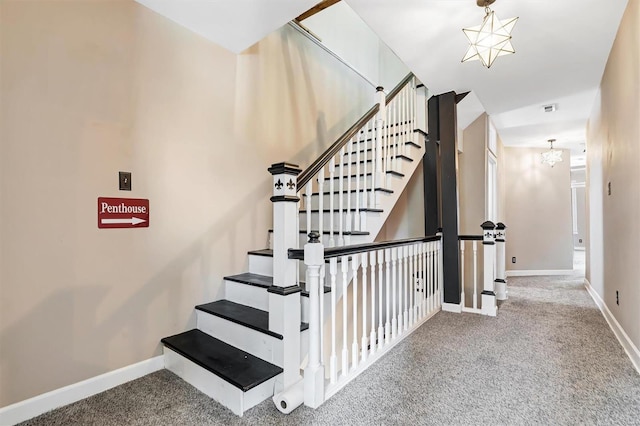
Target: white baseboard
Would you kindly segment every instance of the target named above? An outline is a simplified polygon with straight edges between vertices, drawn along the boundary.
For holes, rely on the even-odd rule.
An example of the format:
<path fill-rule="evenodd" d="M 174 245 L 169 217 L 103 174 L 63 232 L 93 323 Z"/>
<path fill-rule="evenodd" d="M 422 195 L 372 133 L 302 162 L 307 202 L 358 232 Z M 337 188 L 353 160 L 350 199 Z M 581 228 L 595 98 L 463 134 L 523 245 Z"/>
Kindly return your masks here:
<path fill-rule="evenodd" d="M 59 407 L 72 403 L 141 377 L 164 368 L 164 359 L 162 355 L 131 365 L 70 385 L 40 395 L 5 407 L 0 408 L 0 426 L 6 426 L 13 425 L 27 420 Z"/>
<path fill-rule="evenodd" d="M 598 307 L 601 311 L 604 317 L 607 322 L 627 354 L 638 373 L 640 373 L 640 351 L 634 344 L 608 308 L 604 301 L 591 285 L 589 281 L 585 277 L 585 287 Z"/>
<path fill-rule="evenodd" d="M 522 276 L 537 276 L 560 275 L 573 275 L 574 273 L 573 269 L 568 269 L 564 270 L 507 270 L 506 273 L 507 277 Z"/>
<path fill-rule="evenodd" d="M 462 306 L 459 304 L 443 303 L 441 307 L 441 310 L 446 312 L 461 313 L 462 313 Z"/>

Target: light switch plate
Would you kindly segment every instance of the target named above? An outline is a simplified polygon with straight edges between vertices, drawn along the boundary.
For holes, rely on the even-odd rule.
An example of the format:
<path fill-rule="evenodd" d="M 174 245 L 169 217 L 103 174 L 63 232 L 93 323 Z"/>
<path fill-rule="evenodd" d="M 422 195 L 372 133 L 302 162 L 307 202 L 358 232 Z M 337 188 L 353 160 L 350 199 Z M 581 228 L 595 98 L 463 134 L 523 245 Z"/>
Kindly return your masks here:
<path fill-rule="evenodd" d="M 121 172 L 123 171 L 119 172 L 119 189 L 122 190 L 127 191 L 131 191 L 131 172 Z"/>

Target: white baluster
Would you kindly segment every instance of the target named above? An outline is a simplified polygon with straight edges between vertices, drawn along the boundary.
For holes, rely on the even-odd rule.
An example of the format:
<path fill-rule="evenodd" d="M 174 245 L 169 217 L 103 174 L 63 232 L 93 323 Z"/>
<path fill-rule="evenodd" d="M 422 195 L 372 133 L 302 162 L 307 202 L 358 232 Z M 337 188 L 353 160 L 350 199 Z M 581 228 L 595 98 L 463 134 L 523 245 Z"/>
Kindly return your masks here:
<path fill-rule="evenodd" d="M 348 349 L 348 292 L 348 256 L 342 256 L 341 259 L 342 285 L 342 304 L 343 310 L 342 314 L 343 328 L 342 361 L 342 376 L 345 377 L 348 375 L 349 366 Z"/>
<path fill-rule="evenodd" d="M 393 138 L 394 152 L 397 152 L 398 142 L 398 129 L 399 121 L 398 104 L 398 100 L 399 99 L 395 98 L 392 103 L 393 105 L 392 109 L 393 113 L 393 120 L 392 118 L 393 126 L 393 133 L 392 131 Z"/>
<path fill-rule="evenodd" d="M 352 213 L 351 215 L 352 205 L 351 199 L 352 197 L 351 193 L 352 187 L 351 183 L 352 169 L 352 158 L 353 142 L 353 138 L 348 142 L 348 146 L 347 148 L 348 152 L 348 156 L 347 161 L 348 161 L 347 174 L 347 191 L 346 195 L 347 199 L 347 209 L 345 217 L 346 225 L 345 231 L 349 232 L 353 229 L 352 224 Z"/>
<path fill-rule="evenodd" d="M 336 294 L 337 290 L 336 286 L 337 266 L 337 258 L 334 257 L 330 259 L 330 275 L 331 297 L 331 344 L 330 367 L 330 383 L 334 384 L 337 380 L 337 367 L 336 344 Z"/>
<path fill-rule="evenodd" d="M 473 309 L 477 309 L 477 294 L 478 274 L 478 270 L 477 247 L 477 241 L 474 240 L 472 245 L 473 251 Z"/>
<path fill-rule="evenodd" d="M 409 246 L 403 246 L 403 261 L 404 269 L 403 276 L 404 274 L 403 285 L 404 300 L 403 317 L 403 322 L 405 331 L 409 328 L 409 318 L 408 311 L 410 304 L 410 283 L 409 250 L 410 250 Z"/>
<path fill-rule="evenodd" d="M 392 338 L 396 340 L 398 333 L 397 310 L 397 296 L 398 274 L 398 270 L 397 266 L 398 260 L 398 247 L 394 247 L 391 254 L 392 262 L 392 317 L 391 330 Z"/>
<path fill-rule="evenodd" d="M 334 219 L 334 214 L 335 172 L 335 158 L 332 158 L 329 163 L 329 194 L 330 192 L 329 203 L 329 247 L 335 247 L 334 228 L 335 230 Z M 322 217 L 323 215 L 323 210 L 319 210 L 319 216 Z"/>
<path fill-rule="evenodd" d="M 428 288 L 429 277 L 428 273 L 429 271 L 427 259 L 428 249 L 428 243 L 422 243 L 422 253 L 423 261 L 422 259 L 423 268 L 422 277 L 423 283 L 422 288 L 423 286 L 423 293 L 422 302 L 423 306 L 422 310 L 425 317 L 428 312 L 428 300 L 429 295 Z"/>
<path fill-rule="evenodd" d="M 325 305 L 324 291 L 326 284 L 326 265 L 323 264 L 323 266 L 320 270 L 320 290 L 321 294 L 320 301 L 320 314 L 319 312 L 320 320 L 320 324 L 325 325 L 324 318 L 324 303 Z M 325 356 L 324 352 L 325 344 L 325 340 L 323 337 L 320 341 L 320 348 L 321 350 L 320 355 L 322 364 L 325 365 Z"/>
<path fill-rule="evenodd" d="M 408 324 L 410 328 L 414 322 L 414 317 L 413 312 L 415 287 L 414 284 L 414 264 L 413 260 L 414 258 L 413 254 L 414 250 L 414 245 L 410 245 L 408 248 L 409 250 L 407 260 L 409 265 L 408 288 L 409 294 L 408 317 Z"/>
<path fill-rule="evenodd" d="M 344 210 L 344 168 L 345 148 L 343 147 L 340 151 L 339 157 L 340 161 L 339 166 L 339 188 L 338 192 L 339 202 L 339 228 L 338 245 L 343 247 L 344 243 L 344 231 L 345 227 L 344 220 L 346 212 Z"/>
<path fill-rule="evenodd" d="M 353 330 L 352 355 L 352 369 L 357 368 L 359 351 L 358 344 L 357 323 L 358 325 L 358 270 L 360 263 L 360 259 L 358 255 L 354 254 L 351 259 L 352 274 L 353 278 L 352 287 L 352 296 L 353 294 L 352 302 L 353 314 L 352 318 Z"/>
<path fill-rule="evenodd" d="M 404 271 L 405 266 L 404 259 L 404 246 L 400 246 L 398 249 L 399 268 L 398 285 L 398 308 L 397 325 L 398 335 L 403 335 L 404 326 L 403 315 L 404 301 L 403 292 L 404 294 L 405 275 Z"/>
<path fill-rule="evenodd" d="M 417 284 L 418 268 L 418 259 L 419 255 L 418 250 L 418 246 L 416 243 L 414 246 L 413 258 L 412 260 L 414 271 L 413 279 L 414 285 L 414 301 L 413 308 L 411 314 L 413 318 L 411 322 L 415 324 L 417 322 L 418 302 Z"/>
<path fill-rule="evenodd" d="M 385 278 L 385 303 L 386 307 L 385 326 L 385 344 L 390 343 L 391 337 L 391 294 L 391 250 L 386 248 L 384 252 L 385 260 L 385 269 L 386 273 Z"/>
<path fill-rule="evenodd" d="M 362 363 L 366 362 L 367 356 L 367 337 L 366 333 L 367 329 L 367 288 L 368 284 L 367 280 L 368 260 L 368 252 L 361 253 L 362 277 L 362 329 L 361 346 L 362 350 L 361 355 L 362 359 Z"/>
<path fill-rule="evenodd" d="M 465 240 L 459 240 L 460 249 L 461 269 L 461 306 L 465 308 Z"/>
<path fill-rule="evenodd" d="M 370 208 L 374 208 L 377 207 L 375 196 L 375 190 L 376 186 L 385 187 L 382 170 L 381 134 L 382 130 L 382 121 L 379 117 L 381 113 L 377 113 L 375 121 L 376 136 L 374 141 L 372 141 L 373 157 L 375 166 L 372 171 L 372 175 L 370 189 L 371 189 L 370 196 Z"/>
<path fill-rule="evenodd" d="M 418 271 L 416 274 L 417 297 L 416 304 L 417 320 L 421 319 L 424 313 L 423 311 L 424 305 L 423 306 L 424 290 L 424 277 L 423 252 L 423 248 L 422 244 L 417 244 L 417 267 Z"/>
<path fill-rule="evenodd" d="M 356 151 L 356 190 L 355 207 L 354 226 L 353 230 L 359 231 L 361 230 L 360 221 L 360 207 L 363 201 L 362 202 L 363 195 L 360 190 L 361 186 L 360 184 L 361 174 L 360 154 L 361 146 L 360 142 L 362 132 L 359 132 L 357 136 Z"/>
<path fill-rule="evenodd" d="M 427 243 L 427 269 L 429 270 L 429 274 L 427 276 L 427 288 L 429 289 L 429 293 L 427 293 L 428 300 L 427 307 L 427 312 L 430 314 L 435 308 L 434 300 L 435 298 L 435 289 L 434 284 L 435 280 L 433 278 L 435 270 L 433 259 L 434 252 L 433 249 L 434 246 L 433 241 Z"/>
<path fill-rule="evenodd" d="M 384 345 L 384 338 L 383 315 L 383 280 L 384 282 L 383 270 L 385 259 L 383 250 L 377 250 L 378 262 L 378 326 L 378 346 L 381 350 Z"/>
<path fill-rule="evenodd" d="M 438 275 L 437 273 L 438 281 L 438 304 L 439 308 L 442 304 L 443 296 L 443 285 L 444 281 L 443 274 L 443 263 L 442 244 L 442 240 L 438 241 L 437 257 L 437 261 Z"/>
<path fill-rule="evenodd" d="M 325 174 L 324 167 L 322 167 L 317 176 L 318 188 L 319 195 L 318 216 L 318 230 L 320 243 L 324 241 L 323 228 L 323 213 L 322 215 L 324 204 L 324 196 L 323 198 L 324 190 L 324 186 Z M 310 232 L 310 228 L 306 231 Z"/>
<path fill-rule="evenodd" d="M 376 310 L 375 299 L 375 286 L 376 264 L 376 252 L 371 250 L 370 255 L 370 271 L 371 293 L 371 329 L 369 342 L 370 350 L 371 355 L 374 355 L 376 351 L 376 343 L 375 314 Z"/>

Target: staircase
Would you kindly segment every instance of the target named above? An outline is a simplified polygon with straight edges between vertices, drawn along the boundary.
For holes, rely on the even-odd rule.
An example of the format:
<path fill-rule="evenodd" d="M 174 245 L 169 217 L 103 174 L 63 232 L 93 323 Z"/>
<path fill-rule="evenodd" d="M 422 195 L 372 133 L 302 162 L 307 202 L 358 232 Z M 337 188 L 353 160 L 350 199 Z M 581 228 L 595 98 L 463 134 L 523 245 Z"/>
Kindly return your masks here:
<path fill-rule="evenodd" d="M 196 306 L 197 328 L 163 339 L 165 367 L 240 416 L 248 409 L 290 386 L 300 376 L 299 368 L 304 366 L 309 349 L 309 294 L 306 290 L 304 266 L 297 260 L 294 287 L 274 284 L 274 264 L 277 269 L 279 260 L 274 260 L 274 248 L 283 246 L 271 230 L 270 248 L 248 252 L 248 271 L 224 278 L 225 299 Z M 370 117 L 362 123 L 357 123 L 345 135 L 349 141 L 330 147 L 324 160 L 320 159 L 298 178 L 298 189 L 301 200 L 295 206 L 297 219 L 287 224 L 292 228 L 293 241 L 284 248 L 302 248 L 310 231 L 318 232 L 324 244 L 330 247 L 372 243 L 423 156 L 423 134 L 415 130 L 415 79 L 410 74 L 390 94 L 387 102 L 383 93 L 381 101 L 367 113 Z M 273 311 L 276 302 L 295 292 L 300 295 L 286 300 L 296 300 L 299 305 L 299 325 L 292 329 L 298 334 L 292 334 L 287 321 L 283 327 L 288 331 L 280 333 L 274 323 L 281 314 Z M 325 312 L 342 296 L 342 290 L 330 297 L 330 287 L 323 285 L 323 303 Z M 276 190 L 296 183 L 287 176 L 274 176 Z M 293 197 L 273 196 L 272 201 L 287 201 L 281 204 L 292 205 Z M 385 104 L 397 97 L 398 107 L 384 109 Z M 288 379 L 284 376 L 287 364 L 295 366 Z M 285 336 L 297 337 L 289 342 Z M 320 168 L 313 166 L 322 161 Z M 275 233 L 280 232 L 275 224 Z"/>

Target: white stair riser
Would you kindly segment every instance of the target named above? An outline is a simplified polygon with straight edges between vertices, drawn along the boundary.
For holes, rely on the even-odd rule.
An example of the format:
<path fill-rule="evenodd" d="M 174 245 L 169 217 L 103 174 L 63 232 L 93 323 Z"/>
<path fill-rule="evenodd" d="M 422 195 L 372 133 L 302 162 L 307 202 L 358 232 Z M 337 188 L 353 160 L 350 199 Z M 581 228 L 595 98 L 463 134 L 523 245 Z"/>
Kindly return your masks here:
<path fill-rule="evenodd" d="M 268 294 L 265 288 L 250 285 L 233 281 L 225 280 L 225 299 L 230 301 L 236 303 L 252 307 L 258 309 L 268 311 Z"/>
<path fill-rule="evenodd" d="M 276 338 L 217 316 L 212 315 L 196 309 L 197 321 L 197 328 L 213 337 L 214 337 L 266 361 L 278 366 L 282 367 L 283 353 L 283 344 L 282 340 Z"/>
<path fill-rule="evenodd" d="M 279 377 L 279 375 L 245 392 L 189 360 L 181 355 L 164 346 L 164 352 L 165 368 L 172 372 L 211 398 L 228 408 L 236 415 L 242 416 L 245 411 L 253 407 L 273 395 L 273 391 L 275 382 Z"/>
<path fill-rule="evenodd" d="M 362 207 L 368 205 L 371 199 L 371 191 L 365 191 L 361 188 L 359 193 L 353 192 L 340 194 L 339 192 L 332 195 L 328 193 L 324 193 L 322 197 L 323 205 L 323 209 L 330 208 L 331 199 L 333 198 L 334 208 L 338 208 L 340 204 L 340 199 L 342 196 L 342 202 L 345 209 L 350 204 L 351 208 L 356 208 L 356 206 Z M 311 197 L 311 209 L 319 209 L 320 199 L 320 195 L 315 195 Z M 381 191 L 374 191 L 374 198 L 379 199 L 381 195 Z M 302 205 L 304 210 L 306 207 L 306 203 Z"/>
<path fill-rule="evenodd" d="M 340 218 L 342 215 L 343 231 L 353 230 L 364 231 L 367 230 L 361 226 L 360 228 L 355 230 L 356 226 L 355 220 L 356 212 L 350 212 L 350 214 L 337 212 L 333 213 L 326 212 L 322 213 L 323 221 L 323 230 L 328 230 L 333 229 L 336 233 L 340 228 Z M 315 230 L 319 230 L 319 212 L 311 212 L 311 229 Z M 300 229 L 307 229 L 307 212 L 300 212 L 299 217 L 299 221 Z M 368 219 L 378 217 L 383 213 L 367 211 L 368 212 L 359 212 L 361 215 L 366 214 Z M 333 214 L 333 228 L 331 225 L 331 217 Z"/>
<path fill-rule="evenodd" d="M 352 160 L 354 158 L 358 149 L 360 150 L 361 161 L 364 159 L 363 155 L 368 155 L 367 159 L 370 159 L 372 143 L 370 139 L 365 140 L 363 139 L 358 143 L 353 143 L 351 152 L 352 154 Z M 387 144 L 391 149 L 394 154 L 397 145 L 398 154 L 402 154 L 408 150 L 409 150 L 411 145 L 406 142 L 415 142 L 410 138 L 405 137 L 403 138 L 398 138 L 396 137 Z M 346 158 L 348 155 L 348 151 L 344 150 L 347 152 Z M 364 153 L 363 150 L 368 150 Z M 386 145 L 385 148 L 386 151 Z"/>
<path fill-rule="evenodd" d="M 263 256 L 259 255 L 249 254 L 248 257 L 249 268 L 249 272 L 251 273 L 269 276 L 273 276 L 273 258 L 268 256 Z"/>

